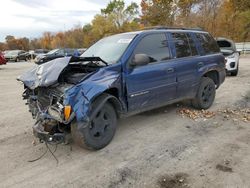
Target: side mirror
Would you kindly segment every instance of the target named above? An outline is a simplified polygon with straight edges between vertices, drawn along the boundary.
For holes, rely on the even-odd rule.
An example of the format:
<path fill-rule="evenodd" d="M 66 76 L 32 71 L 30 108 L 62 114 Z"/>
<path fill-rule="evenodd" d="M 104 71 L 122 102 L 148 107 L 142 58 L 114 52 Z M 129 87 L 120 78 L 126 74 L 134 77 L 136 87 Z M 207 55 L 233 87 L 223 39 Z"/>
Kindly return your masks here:
<path fill-rule="evenodd" d="M 135 54 L 135 56 L 133 58 L 131 63 L 129 64 L 132 66 L 139 66 L 146 65 L 150 63 L 150 59 L 149 56 L 148 56 L 145 54 Z"/>

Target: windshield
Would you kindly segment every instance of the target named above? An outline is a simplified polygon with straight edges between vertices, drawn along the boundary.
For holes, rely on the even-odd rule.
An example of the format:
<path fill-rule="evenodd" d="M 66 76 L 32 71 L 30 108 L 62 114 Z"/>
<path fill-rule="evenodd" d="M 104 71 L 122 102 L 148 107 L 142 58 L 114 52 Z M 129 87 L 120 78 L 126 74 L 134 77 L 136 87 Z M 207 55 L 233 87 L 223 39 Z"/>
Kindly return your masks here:
<path fill-rule="evenodd" d="M 53 50 L 52 50 L 47 53 L 48 55 L 53 54 L 60 49 L 55 49 Z"/>
<path fill-rule="evenodd" d="M 124 52 L 130 43 L 136 35 L 137 34 L 117 34 L 119 35 L 115 35 L 108 37 L 102 39 L 97 42 L 85 51 L 81 56 L 82 57 L 99 57 L 103 60 L 109 64 L 112 64 L 117 63 L 117 62 Z"/>

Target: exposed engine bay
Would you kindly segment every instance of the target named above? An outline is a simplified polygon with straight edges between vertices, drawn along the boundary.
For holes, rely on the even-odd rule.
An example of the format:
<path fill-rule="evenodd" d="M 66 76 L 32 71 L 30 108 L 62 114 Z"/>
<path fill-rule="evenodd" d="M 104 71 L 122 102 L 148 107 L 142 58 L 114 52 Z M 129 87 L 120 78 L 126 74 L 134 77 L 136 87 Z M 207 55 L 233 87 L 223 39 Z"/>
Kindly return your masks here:
<path fill-rule="evenodd" d="M 70 131 L 70 124 L 75 115 L 70 106 L 65 106 L 64 102 L 65 92 L 69 89 L 85 79 L 105 65 L 105 63 L 99 57 L 83 58 L 60 58 L 41 65 L 19 77 L 18 80 L 24 82 L 24 88 L 23 99 L 27 100 L 27 104 L 31 113 L 33 118 L 37 120 L 33 128 L 33 132 L 40 140 L 49 143 L 58 143 L 67 142 L 65 139 Z"/>

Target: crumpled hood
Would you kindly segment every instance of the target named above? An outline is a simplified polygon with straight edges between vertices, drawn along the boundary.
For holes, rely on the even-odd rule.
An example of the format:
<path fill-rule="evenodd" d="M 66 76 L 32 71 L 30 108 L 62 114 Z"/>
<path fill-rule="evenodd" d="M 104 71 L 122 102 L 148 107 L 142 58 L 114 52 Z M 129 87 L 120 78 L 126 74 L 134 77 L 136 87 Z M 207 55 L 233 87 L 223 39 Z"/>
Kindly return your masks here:
<path fill-rule="evenodd" d="M 64 57 L 62 58 L 58 58 L 38 66 L 33 67 L 33 68 L 17 78 L 17 80 L 23 82 L 25 86 L 26 86 L 31 89 L 34 89 L 38 87 L 47 87 L 56 83 L 61 73 L 68 64 L 69 64 L 71 57 Z"/>

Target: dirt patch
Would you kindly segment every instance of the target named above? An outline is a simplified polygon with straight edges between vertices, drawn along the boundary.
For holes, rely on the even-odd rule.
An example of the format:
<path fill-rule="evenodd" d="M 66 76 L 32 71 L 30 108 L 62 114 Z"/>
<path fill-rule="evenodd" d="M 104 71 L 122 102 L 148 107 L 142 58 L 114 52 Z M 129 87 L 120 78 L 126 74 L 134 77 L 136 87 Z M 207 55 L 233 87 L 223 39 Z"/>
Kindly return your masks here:
<path fill-rule="evenodd" d="M 132 171 L 128 168 L 123 168 L 125 169 L 118 170 L 118 179 L 116 181 L 112 181 L 109 185 L 108 187 L 111 188 L 115 188 L 124 184 L 125 184 L 125 183 L 128 179 L 132 177 Z"/>
<path fill-rule="evenodd" d="M 233 172 L 233 169 L 232 168 L 225 165 L 219 164 L 217 164 L 216 167 L 216 169 L 224 172 Z"/>
<path fill-rule="evenodd" d="M 158 184 L 160 188 L 181 188 L 185 187 L 187 188 L 189 187 L 187 182 L 188 174 L 184 173 L 178 173 L 174 175 L 167 175 L 161 176 L 158 180 Z"/>
<path fill-rule="evenodd" d="M 248 102 L 250 102 L 250 91 L 248 91 L 244 97 L 244 99 Z"/>

